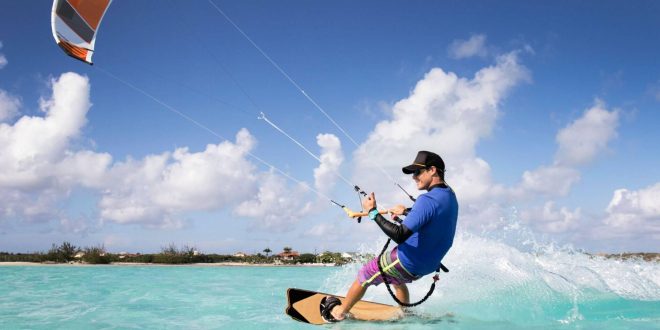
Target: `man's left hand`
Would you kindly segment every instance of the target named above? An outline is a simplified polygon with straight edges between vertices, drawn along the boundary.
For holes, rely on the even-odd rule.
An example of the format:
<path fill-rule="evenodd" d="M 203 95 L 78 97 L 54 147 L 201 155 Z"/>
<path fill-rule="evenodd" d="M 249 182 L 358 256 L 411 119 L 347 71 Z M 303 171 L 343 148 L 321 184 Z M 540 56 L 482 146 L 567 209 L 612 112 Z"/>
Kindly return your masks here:
<path fill-rule="evenodd" d="M 362 204 L 363 210 L 368 211 L 372 209 L 376 208 L 376 203 L 375 194 L 372 192 L 367 198 L 363 199 Z"/>

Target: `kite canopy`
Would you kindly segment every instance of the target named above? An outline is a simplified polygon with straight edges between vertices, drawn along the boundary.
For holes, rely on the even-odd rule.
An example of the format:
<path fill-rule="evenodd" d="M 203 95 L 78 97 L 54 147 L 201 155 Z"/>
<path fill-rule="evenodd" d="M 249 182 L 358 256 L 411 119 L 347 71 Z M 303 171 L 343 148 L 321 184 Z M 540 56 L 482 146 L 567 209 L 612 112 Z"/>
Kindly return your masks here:
<path fill-rule="evenodd" d="M 97 30 L 104 15 L 112 0 L 54 0 L 51 19 L 53 36 L 58 44 L 66 54 L 87 63 L 92 64 L 91 58 L 93 54 Z"/>

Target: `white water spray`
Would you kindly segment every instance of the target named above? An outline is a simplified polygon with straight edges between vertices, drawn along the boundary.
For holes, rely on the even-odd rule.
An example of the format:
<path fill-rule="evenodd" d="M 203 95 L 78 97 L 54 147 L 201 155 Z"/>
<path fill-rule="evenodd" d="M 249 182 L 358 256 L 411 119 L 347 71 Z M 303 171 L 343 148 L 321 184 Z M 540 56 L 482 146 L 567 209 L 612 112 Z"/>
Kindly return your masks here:
<path fill-rule="evenodd" d="M 652 310 L 660 300 L 660 263 L 644 261 L 639 259 L 620 260 L 591 255 L 576 250 L 569 246 L 559 246 L 552 242 L 540 242 L 529 229 L 513 220 L 502 223 L 498 230 L 485 232 L 479 235 L 458 231 L 453 246 L 443 261 L 451 272 L 442 273 L 434 293 L 427 302 L 415 308 L 415 314 L 425 317 L 438 318 L 451 314 L 463 319 L 493 322 L 501 321 L 530 324 L 564 324 L 609 317 L 608 308 L 619 310 L 617 306 L 624 306 L 640 304 Z M 344 296 L 363 262 L 343 266 L 327 280 L 319 290 Z M 418 300 L 426 294 L 432 281 L 430 275 L 409 285 L 412 300 Z M 393 303 L 384 285 L 370 288 L 363 299 L 387 303 Z M 374 244 L 361 246 L 359 252 L 378 255 L 385 239 Z M 628 318 L 635 317 L 622 313 L 616 317 Z"/>

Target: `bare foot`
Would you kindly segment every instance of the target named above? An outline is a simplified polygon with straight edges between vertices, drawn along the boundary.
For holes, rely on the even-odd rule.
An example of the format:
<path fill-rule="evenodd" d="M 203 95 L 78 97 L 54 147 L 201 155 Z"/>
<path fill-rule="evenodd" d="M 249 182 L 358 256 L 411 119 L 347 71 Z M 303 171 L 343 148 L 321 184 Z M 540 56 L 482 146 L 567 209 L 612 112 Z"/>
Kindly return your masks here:
<path fill-rule="evenodd" d="M 333 308 L 331 312 L 332 316 L 338 321 L 341 321 L 345 319 L 345 314 L 343 313 L 343 309 L 342 307 L 338 305 Z"/>

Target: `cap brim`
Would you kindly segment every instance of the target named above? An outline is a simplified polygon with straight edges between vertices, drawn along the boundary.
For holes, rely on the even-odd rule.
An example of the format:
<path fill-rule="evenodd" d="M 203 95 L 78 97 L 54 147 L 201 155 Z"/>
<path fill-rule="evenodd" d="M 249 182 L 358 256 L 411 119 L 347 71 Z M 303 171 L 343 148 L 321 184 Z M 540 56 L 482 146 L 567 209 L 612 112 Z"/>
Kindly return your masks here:
<path fill-rule="evenodd" d="M 415 172 L 416 170 L 425 168 L 425 167 L 420 165 L 414 164 L 413 164 L 402 168 L 403 173 L 406 174 L 411 174 Z"/>

